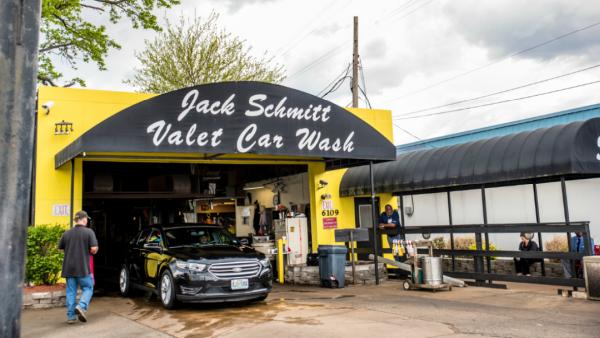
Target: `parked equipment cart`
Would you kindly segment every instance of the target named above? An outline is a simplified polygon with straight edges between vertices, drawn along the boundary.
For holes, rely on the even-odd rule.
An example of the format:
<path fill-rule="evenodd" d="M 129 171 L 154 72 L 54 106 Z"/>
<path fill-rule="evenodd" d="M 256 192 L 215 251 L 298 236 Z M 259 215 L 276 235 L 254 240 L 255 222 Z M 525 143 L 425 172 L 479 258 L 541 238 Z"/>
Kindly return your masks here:
<path fill-rule="evenodd" d="M 433 292 L 438 291 L 451 291 L 452 285 L 447 283 L 443 283 L 443 278 L 441 262 L 442 257 L 433 257 L 433 243 L 429 240 L 421 241 L 408 241 L 404 243 L 400 243 L 397 245 L 405 245 L 407 254 L 410 258 L 405 262 L 411 266 L 410 277 L 403 282 L 403 289 L 408 290 L 427 289 Z M 428 256 L 418 255 L 418 248 L 424 248 L 428 249 Z"/>

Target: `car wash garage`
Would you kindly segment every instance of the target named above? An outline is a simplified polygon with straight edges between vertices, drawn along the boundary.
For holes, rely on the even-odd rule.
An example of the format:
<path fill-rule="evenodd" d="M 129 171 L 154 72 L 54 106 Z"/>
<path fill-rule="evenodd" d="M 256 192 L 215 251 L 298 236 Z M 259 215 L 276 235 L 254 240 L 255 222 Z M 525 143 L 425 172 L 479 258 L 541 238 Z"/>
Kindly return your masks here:
<path fill-rule="evenodd" d="M 394 159 L 395 151 L 392 141 L 391 112 L 381 110 L 346 109 L 312 95 L 281 86 L 255 82 L 233 82 L 197 86 L 159 95 L 43 87 L 39 91 L 39 102 L 53 101 L 52 109 L 39 108 L 36 127 L 36 149 L 32 224 L 61 224 L 67 227 L 72 226 L 73 213 L 81 209 L 88 211 L 101 248 L 95 260 L 97 279 L 115 281 L 127 244 L 140 229 L 154 225 L 191 223 L 216 224 L 267 255 L 273 254 L 277 237 L 289 237 L 288 259 L 305 265 L 309 252 L 316 252 L 318 245 L 336 243 L 333 233 L 336 228 L 354 228 L 354 205 L 338 202 L 336 189 L 346 167 Z"/>

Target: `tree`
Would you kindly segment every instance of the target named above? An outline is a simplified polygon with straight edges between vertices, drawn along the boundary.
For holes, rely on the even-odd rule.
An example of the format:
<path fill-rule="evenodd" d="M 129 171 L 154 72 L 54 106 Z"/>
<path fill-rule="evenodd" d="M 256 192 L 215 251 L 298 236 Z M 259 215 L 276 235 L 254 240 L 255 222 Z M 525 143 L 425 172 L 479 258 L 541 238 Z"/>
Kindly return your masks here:
<path fill-rule="evenodd" d="M 145 49 L 141 52 L 136 53 L 136 57 L 141 65 L 140 69 L 135 69 L 135 73 L 132 79 L 128 79 L 124 82 L 130 84 L 145 92 L 162 93 L 185 87 L 207 83 L 223 81 L 236 81 L 251 80 L 275 83 L 280 82 L 285 78 L 283 67 L 272 63 L 272 59 L 266 57 L 258 58 L 250 55 L 250 48 L 246 47 L 244 41 L 219 28 L 217 24 L 218 18 L 217 13 L 213 13 L 205 20 L 196 17 L 188 23 L 184 18 L 180 18 L 178 24 L 172 25 L 169 21 L 164 31 L 152 41 L 146 41 Z"/>
<path fill-rule="evenodd" d="M 169 8 L 180 3 L 180 0 L 42 0 L 41 36 L 38 56 L 39 60 L 38 81 L 46 85 L 57 85 L 63 76 L 54 66 L 52 56 L 58 56 L 69 63 L 72 68 L 76 70 L 78 61 L 95 63 L 101 71 L 106 69 L 105 59 L 110 48 L 120 49 L 120 44 L 106 33 L 106 26 L 95 24 L 85 19 L 106 16 L 111 23 L 117 23 L 123 18 L 129 19 L 133 27 L 160 31 L 161 29 L 152 11 L 159 8 Z M 80 78 L 75 78 L 67 81 L 64 85 L 71 86 L 77 84 L 84 86 L 85 82 Z"/>

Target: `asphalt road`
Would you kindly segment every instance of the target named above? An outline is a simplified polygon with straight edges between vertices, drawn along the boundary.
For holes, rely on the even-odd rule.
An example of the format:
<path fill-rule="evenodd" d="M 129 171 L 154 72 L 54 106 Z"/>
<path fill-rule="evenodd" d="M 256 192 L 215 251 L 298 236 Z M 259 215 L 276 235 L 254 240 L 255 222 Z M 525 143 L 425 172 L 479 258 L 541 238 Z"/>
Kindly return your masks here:
<path fill-rule="evenodd" d="M 96 297 L 92 302 L 88 323 L 66 325 L 64 308 L 45 310 L 28 310 L 23 313 L 22 337 L 272 337 L 276 335 L 286 337 L 454 337 L 600 337 L 600 302 L 558 297 L 555 288 L 513 284 L 506 290 L 470 287 L 446 292 L 403 291 L 399 283 L 388 282 L 380 286 L 360 286 L 341 289 L 328 289 L 292 286 L 276 287 L 266 302 L 248 304 L 215 306 L 187 305 L 175 310 L 164 310 L 156 300 L 149 300 L 143 296 L 126 299 L 112 296 Z"/>

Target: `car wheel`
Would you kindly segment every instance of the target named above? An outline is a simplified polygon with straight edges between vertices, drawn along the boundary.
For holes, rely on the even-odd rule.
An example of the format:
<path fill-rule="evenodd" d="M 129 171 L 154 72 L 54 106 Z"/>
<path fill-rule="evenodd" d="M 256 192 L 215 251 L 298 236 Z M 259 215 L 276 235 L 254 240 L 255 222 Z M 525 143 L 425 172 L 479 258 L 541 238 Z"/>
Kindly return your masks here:
<path fill-rule="evenodd" d="M 126 265 L 122 265 L 119 275 L 119 291 L 120 295 L 125 297 L 129 295 L 131 290 L 131 285 L 129 271 Z"/>
<path fill-rule="evenodd" d="M 406 279 L 403 283 L 403 289 L 406 290 L 410 290 L 411 288 L 411 283 L 407 280 Z"/>
<path fill-rule="evenodd" d="M 165 308 L 170 309 L 174 308 L 176 305 L 176 298 L 174 280 L 170 271 L 167 269 L 162 273 L 159 285 L 159 296 L 162 303 Z"/>

